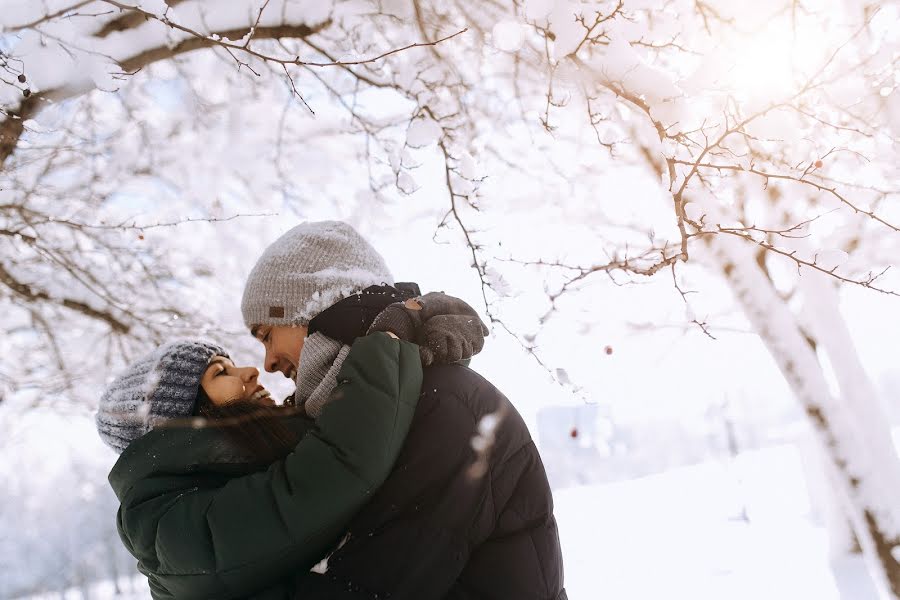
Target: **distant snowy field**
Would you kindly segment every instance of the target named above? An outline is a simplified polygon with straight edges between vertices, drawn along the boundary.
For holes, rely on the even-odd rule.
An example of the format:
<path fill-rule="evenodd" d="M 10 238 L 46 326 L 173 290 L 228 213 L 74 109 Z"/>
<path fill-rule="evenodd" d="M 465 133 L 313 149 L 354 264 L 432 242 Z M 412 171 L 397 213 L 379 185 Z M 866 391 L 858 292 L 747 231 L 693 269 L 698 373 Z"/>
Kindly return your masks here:
<path fill-rule="evenodd" d="M 566 567 L 566 586 L 571 600 L 613 599 L 618 600 L 682 599 L 777 600 L 877 600 L 861 564 L 851 562 L 839 569 L 839 582 L 830 569 L 825 530 L 813 521 L 798 452 L 789 445 L 741 454 L 735 461 L 711 462 L 625 482 L 558 490 L 554 493 Z M 92 599 L 146 600 L 150 597 L 142 580 L 136 578 L 133 592 L 129 581 L 120 584 L 124 594 L 114 595 L 112 584 L 97 585 L 92 592 Z M 83 598 L 79 591 L 64 595 L 67 600 Z M 60 598 L 56 594 L 38 599 Z"/>

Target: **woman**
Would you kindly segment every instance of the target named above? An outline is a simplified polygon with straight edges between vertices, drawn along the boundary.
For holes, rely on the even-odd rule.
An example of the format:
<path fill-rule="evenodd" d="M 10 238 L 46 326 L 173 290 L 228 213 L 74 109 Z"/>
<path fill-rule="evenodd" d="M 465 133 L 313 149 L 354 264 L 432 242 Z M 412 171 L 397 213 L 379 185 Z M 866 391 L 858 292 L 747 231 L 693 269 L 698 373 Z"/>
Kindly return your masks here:
<path fill-rule="evenodd" d="M 356 338 L 337 375 L 337 386 L 314 422 L 301 409 L 277 408 L 257 381 L 258 370 L 251 367 L 235 367 L 224 350 L 207 342 L 187 340 L 167 345 L 129 367 L 104 393 L 96 420 L 102 439 L 122 453 L 108 478 L 121 503 L 117 520 L 120 536 L 149 581 L 153 598 L 234 598 L 252 594 L 267 598 L 293 598 L 290 577 L 309 570 L 338 542 L 350 519 L 387 477 L 404 441 L 420 392 L 422 377 L 420 348 L 389 333 L 376 333 Z M 482 334 L 468 346 L 481 348 Z"/>
<path fill-rule="evenodd" d="M 150 368 L 139 362 L 113 384 L 101 403 L 97 426 L 106 442 L 124 449 L 108 478 L 121 504 L 116 521 L 122 541 L 138 561 L 138 569 L 148 576 L 153 598 L 236 598 L 267 587 L 299 569 L 309 570 L 339 538 L 347 522 L 388 474 L 405 437 L 418 398 L 422 375 L 418 347 L 378 332 L 357 340 L 340 371 L 336 397 L 314 424 L 292 410 L 283 417 L 265 416 L 279 426 L 281 438 L 258 454 L 242 440 L 264 439 L 255 428 L 248 437 L 240 434 L 241 417 L 220 427 L 204 427 L 201 417 L 185 423 L 180 417 L 211 410 L 234 401 L 259 402 L 253 370 L 234 370 L 225 362 L 211 359 L 228 356 L 223 350 L 205 342 L 189 341 L 170 344 L 149 357 Z M 142 410 L 129 410 L 129 406 L 148 386 L 152 387 Z M 201 384 L 210 404 L 195 405 Z M 298 440 L 293 448 L 273 449 L 290 439 Z M 112 422 L 115 413 L 127 416 L 122 424 Z M 217 387 L 224 377 L 231 385 Z"/>

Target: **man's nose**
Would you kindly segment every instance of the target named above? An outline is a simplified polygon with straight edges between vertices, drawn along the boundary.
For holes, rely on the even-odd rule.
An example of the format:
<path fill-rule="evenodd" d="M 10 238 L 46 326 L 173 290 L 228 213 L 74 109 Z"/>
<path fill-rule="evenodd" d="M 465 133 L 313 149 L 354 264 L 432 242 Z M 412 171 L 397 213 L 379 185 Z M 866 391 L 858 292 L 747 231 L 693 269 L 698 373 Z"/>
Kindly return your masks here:
<path fill-rule="evenodd" d="M 264 362 L 265 370 L 270 373 L 274 373 L 277 372 L 277 360 L 267 348 Z"/>

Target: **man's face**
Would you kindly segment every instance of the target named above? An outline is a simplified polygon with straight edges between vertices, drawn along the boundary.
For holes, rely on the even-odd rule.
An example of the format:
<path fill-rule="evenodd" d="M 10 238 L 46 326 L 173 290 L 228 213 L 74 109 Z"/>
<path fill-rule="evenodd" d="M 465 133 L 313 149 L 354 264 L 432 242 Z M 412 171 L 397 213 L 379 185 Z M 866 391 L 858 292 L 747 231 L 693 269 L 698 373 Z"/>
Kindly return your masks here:
<path fill-rule="evenodd" d="M 287 378 L 294 382 L 300 362 L 300 356 L 308 330 L 306 326 L 280 326 L 260 325 L 252 328 L 251 333 L 265 346 L 265 356 L 264 363 L 266 371 L 271 373 L 280 372 Z"/>

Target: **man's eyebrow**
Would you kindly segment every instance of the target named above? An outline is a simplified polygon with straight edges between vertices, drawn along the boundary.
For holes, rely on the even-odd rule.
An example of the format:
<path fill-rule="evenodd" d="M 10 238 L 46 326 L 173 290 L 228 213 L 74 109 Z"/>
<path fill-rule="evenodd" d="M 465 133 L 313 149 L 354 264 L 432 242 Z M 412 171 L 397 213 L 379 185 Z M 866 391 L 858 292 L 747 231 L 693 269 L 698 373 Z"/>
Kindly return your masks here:
<path fill-rule="evenodd" d="M 251 335 L 255 338 L 259 337 L 258 336 L 259 330 L 260 330 L 262 326 L 260 325 L 254 325 L 250 330 Z"/>

